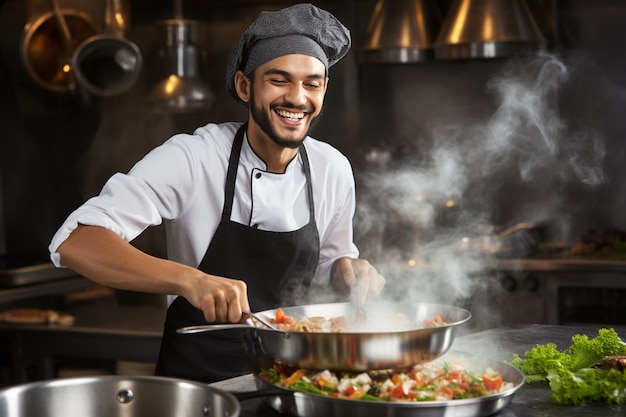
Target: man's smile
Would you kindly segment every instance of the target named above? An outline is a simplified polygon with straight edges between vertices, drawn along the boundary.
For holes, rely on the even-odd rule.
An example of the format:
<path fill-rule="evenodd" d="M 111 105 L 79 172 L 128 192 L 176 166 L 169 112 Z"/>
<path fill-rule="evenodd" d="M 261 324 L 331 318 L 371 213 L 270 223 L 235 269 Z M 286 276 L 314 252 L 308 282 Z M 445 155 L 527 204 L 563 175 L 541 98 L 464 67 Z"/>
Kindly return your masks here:
<path fill-rule="evenodd" d="M 281 117 L 286 119 L 290 121 L 298 121 L 302 120 L 305 116 L 306 113 L 301 111 L 299 112 L 293 112 L 281 109 L 276 109 L 275 112 Z"/>

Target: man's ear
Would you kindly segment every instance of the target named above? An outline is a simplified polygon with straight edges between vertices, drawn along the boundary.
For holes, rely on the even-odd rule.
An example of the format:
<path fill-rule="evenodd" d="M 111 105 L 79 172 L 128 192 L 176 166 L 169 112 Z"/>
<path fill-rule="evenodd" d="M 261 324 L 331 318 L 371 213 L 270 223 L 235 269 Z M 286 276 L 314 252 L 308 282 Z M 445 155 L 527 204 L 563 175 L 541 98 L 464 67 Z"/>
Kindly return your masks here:
<path fill-rule="evenodd" d="M 234 80 L 234 85 L 237 93 L 240 99 L 245 102 L 248 103 L 250 99 L 250 92 L 251 84 L 249 78 L 245 76 L 241 70 L 239 70 L 235 73 Z"/>

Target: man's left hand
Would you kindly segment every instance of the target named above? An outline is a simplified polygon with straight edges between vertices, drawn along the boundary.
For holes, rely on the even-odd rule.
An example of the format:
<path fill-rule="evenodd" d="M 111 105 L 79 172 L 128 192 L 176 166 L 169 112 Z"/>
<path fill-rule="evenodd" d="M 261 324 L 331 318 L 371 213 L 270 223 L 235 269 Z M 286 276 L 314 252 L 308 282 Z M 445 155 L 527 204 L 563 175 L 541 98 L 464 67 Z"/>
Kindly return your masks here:
<path fill-rule="evenodd" d="M 356 259 L 347 257 L 343 257 L 335 261 L 331 269 L 331 282 L 335 289 L 343 296 L 348 297 L 354 285 L 358 282 L 359 296 L 363 303 L 370 294 L 379 295 L 385 284 L 385 278 L 379 274 L 377 270 L 365 259 Z"/>

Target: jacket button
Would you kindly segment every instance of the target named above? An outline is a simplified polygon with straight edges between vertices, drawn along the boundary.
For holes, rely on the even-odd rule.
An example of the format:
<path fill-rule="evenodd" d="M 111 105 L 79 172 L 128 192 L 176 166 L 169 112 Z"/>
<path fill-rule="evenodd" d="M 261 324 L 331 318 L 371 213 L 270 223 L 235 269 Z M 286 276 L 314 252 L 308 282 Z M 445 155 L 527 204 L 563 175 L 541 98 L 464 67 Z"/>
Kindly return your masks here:
<path fill-rule="evenodd" d="M 260 173 L 256 173 L 255 176 L 256 179 L 261 178 L 262 174 Z"/>

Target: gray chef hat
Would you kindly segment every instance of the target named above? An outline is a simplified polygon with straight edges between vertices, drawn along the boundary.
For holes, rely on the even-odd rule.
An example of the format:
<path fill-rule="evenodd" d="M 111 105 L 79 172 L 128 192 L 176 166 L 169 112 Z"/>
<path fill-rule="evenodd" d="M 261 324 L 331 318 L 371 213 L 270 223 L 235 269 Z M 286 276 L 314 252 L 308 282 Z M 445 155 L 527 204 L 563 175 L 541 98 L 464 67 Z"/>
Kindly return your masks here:
<path fill-rule="evenodd" d="M 238 101 L 242 102 L 237 94 L 234 83 L 234 75 L 240 69 L 247 75 L 251 74 L 258 66 L 278 57 L 291 54 L 303 54 L 315 57 L 324 63 L 327 70 L 346 55 L 351 45 L 350 31 L 330 13 L 311 4 L 304 3 L 295 5 L 275 12 L 262 12 L 245 32 L 230 52 L 226 70 L 226 86 L 228 93 Z"/>

